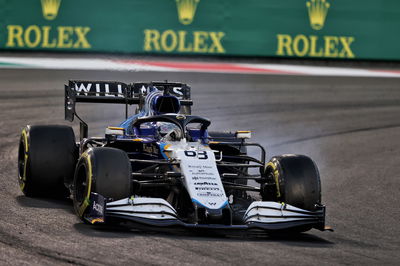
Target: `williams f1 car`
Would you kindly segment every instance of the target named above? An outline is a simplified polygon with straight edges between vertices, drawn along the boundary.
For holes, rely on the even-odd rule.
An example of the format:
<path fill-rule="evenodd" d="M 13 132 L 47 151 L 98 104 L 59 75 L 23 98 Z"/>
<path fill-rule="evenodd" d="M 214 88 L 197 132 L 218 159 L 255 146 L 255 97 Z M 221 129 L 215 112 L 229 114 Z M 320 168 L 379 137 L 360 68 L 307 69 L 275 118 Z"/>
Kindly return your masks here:
<path fill-rule="evenodd" d="M 288 155 L 276 156 L 267 161 L 265 149 L 259 144 L 250 142 L 251 131 L 223 132 L 208 131 L 211 121 L 205 118 L 191 114 L 190 86 L 181 83 L 159 82 L 125 84 L 120 82 L 82 81 L 74 80 L 65 85 L 65 119 L 71 122 L 76 118 L 80 121 L 80 136 L 77 142 L 72 127 L 62 125 L 28 126 L 23 129 L 20 140 L 18 158 L 19 185 L 25 196 L 56 197 L 72 197 L 75 213 L 85 222 L 93 224 L 109 224 L 129 222 L 145 226 L 227 229 L 259 229 L 269 231 L 288 231 L 302 232 L 314 228 L 325 231 L 325 206 L 321 204 L 321 187 L 318 169 L 312 159 L 302 155 Z M 88 124 L 77 115 L 76 103 L 87 103 L 111 103 L 125 105 L 126 112 L 125 121 L 116 127 L 107 127 L 103 137 L 88 137 Z M 259 149 L 259 158 L 250 157 L 247 152 L 248 148 Z M 128 117 L 131 104 L 136 106 L 135 115 Z"/>

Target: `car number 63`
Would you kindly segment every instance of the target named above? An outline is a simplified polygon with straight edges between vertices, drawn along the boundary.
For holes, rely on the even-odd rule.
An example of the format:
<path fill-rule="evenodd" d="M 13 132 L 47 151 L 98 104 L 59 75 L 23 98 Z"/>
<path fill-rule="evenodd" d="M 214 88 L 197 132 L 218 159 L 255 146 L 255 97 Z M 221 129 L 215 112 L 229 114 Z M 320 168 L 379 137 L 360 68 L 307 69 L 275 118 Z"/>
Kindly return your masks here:
<path fill-rule="evenodd" d="M 197 151 L 188 150 L 184 151 L 185 156 L 190 157 L 196 157 L 201 160 L 205 160 L 208 159 L 207 151 Z"/>

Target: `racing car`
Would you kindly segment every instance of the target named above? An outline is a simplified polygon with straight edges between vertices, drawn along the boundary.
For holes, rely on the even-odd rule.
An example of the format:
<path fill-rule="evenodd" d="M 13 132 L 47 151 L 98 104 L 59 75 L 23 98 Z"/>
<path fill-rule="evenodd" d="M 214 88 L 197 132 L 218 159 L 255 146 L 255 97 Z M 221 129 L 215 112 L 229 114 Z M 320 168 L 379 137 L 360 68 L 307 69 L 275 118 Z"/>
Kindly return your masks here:
<path fill-rule="evenodd" d="M 23 193 L 30 197 L 71 197 L 76 215 L 88 224 L 114 224 L 129 223 L 145 226 L 252 230 L 304 232 L 314 228 L 325 231 L 325 206 L 321 204 L 321 186 L 319 172 L 313 160 L 303 155 L 287 155 L 275 156 L 266 162 L 266 151 L 260 144 L 250 142 L 251 131 L 221 132 L 208 130 L 211 123 L 209 119 L 191 114 L 191 88 L 186 84 L 174 82 L 137 82 L 130 84 L 119 82 L 70 80 L 65 87 L 65 120 L 73 122 L 75 117 L 81 122 L 78 142 L 71 126 L 59 125 L 41 125 L 27 126 L 22 130 L 18 154 L 18 182 Z M 76 103 L 108 103 L 125 105 L 125 119 L 120 125 L 107 127 L 103 137 L 88 137 L 88 124 L 77 114 Z M 249 155 L 248 149 L 259 150 L 258 158 Z M 136 106 L 133 116 L 128 116 L 132 106 Z"/>

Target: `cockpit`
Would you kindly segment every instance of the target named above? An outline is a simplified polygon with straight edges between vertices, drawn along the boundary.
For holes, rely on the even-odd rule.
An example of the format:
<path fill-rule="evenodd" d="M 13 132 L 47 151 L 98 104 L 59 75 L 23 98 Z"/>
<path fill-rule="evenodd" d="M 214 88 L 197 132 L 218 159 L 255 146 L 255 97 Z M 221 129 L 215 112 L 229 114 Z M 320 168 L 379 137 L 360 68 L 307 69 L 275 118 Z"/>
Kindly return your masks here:
<path fill-rule="evenodd" d="M 155 116 L 138 118 L 133 124 L 133 129 L 134 135 L 141 138 L 152 137 L 156 138 L 161 141 L 178 141 L 184 138 L 189 141 L 204 141 L 208 138 L 207 129 L 210 124 L 210 120 L 197 116 L 187 116 L 180 114 L 165 114 Z"/>

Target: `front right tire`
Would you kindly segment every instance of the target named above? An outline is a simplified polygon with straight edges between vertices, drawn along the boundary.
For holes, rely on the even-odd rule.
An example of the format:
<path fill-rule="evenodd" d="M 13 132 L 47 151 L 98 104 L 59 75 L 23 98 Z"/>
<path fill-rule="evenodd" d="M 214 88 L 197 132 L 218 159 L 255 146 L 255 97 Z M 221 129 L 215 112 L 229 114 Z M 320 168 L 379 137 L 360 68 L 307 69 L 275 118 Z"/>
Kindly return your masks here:
<path fill-rule="evenodd" d="M 316 211 L 318 206 L 321 205 L 321 185 L 319 173 L 316 165 L 313 160 L 306 156 L 302 155 L 284 155 L 273 157 L 267 164 L 265 170 L 265 175 L 273 186 L 264 186 L 262 193 L 263 201 L 276 201 L 288 204 L 309 211 Z M 285 233 L 299 233 L 307 231 L 314 227 L 311 225 L 302 225 L 289 229 L 285 229 Z"/>
<path fill-rule="evenodd" d="M 266 170 L 266 176 L 270 177 L 275 185 L 273 190 L 264 191 L 263 200 L 274 200 L 286 203 L 305 210 L 314 211 L 316 210 L 316 206 L 321 204 L 321 185 L 319 173 L 316 165 L 313 160 L 306 156 L 302 155 L 283 155 L 274 157 L 267 163 Z"/>

